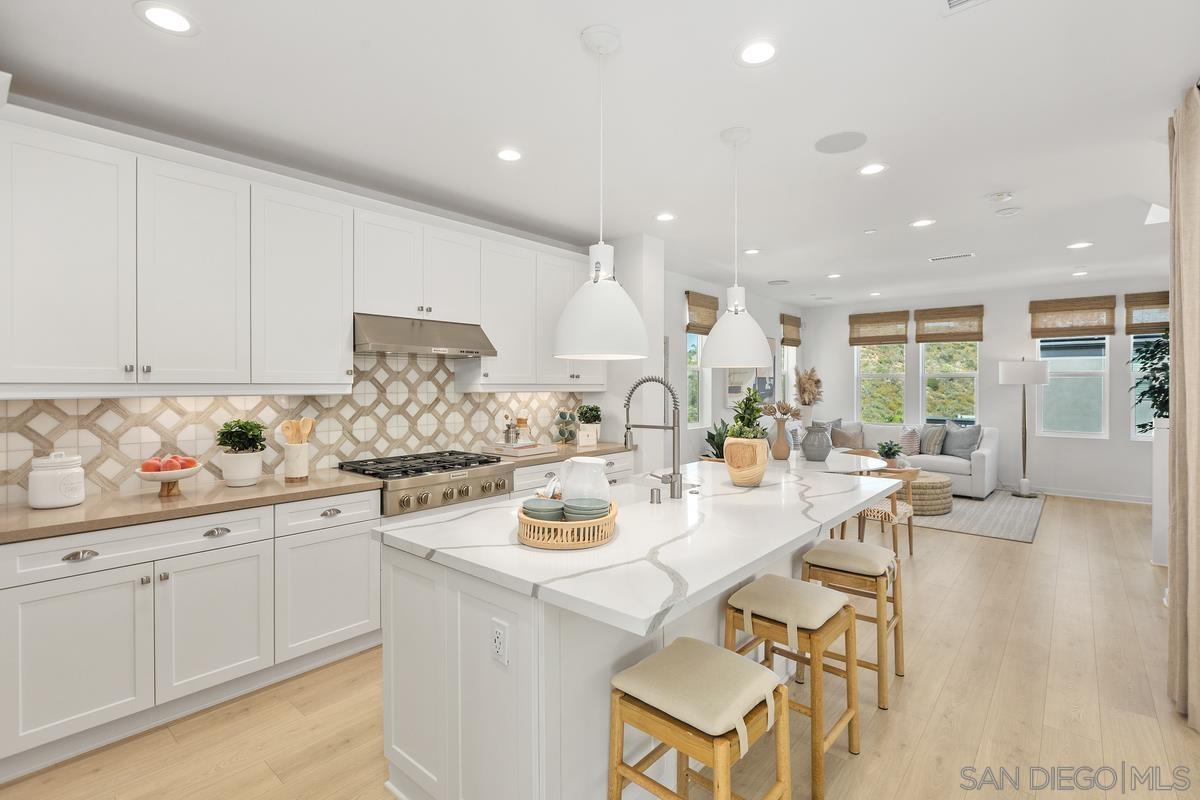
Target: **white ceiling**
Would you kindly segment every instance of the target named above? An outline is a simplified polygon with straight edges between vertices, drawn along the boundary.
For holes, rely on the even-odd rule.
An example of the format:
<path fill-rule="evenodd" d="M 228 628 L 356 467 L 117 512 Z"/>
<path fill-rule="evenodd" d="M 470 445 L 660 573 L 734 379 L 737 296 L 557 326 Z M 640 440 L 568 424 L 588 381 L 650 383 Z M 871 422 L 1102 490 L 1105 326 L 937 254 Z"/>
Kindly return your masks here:
<path fill-rule="evenodd" d="M 1168 204 L 1166 121 L 1185 88 L 1200 75 L 1200 4 L 1193 0 L 994 0 L 945 16 L 945 0 L 754 0 L 558 0 L 425 2 L 254 0 L 170 0 L 198 23 L 200 35 L 181 38 L 154 30 L 133 15 L 130 0 L 41 0 L 0 4 L 0 70 L 14 73 L 13 92 L 334 177 L 584 246 L 597 237 L 596 69 L 577 36 L 590 23 L 618 26 L 624 46 L 608 63 L 608 239 L 643 231 L 666 239 L 669 269 L 727 283 L 731 248 L 730 153 L 717 136 L 724 127 L 743 124 L 754 132 L 742 155 L 742 246 L 764 250 L 743 260 L 743 282 L 757 289 L 774 277 L 793 283 L 771 291 L 781 299 L 809 305 L 817 295 L 848 303 L 874 290 L 895 298 L 1019 283 L 1058 283 L 1082 266 L 1095 278 L 1166 274 L 1169 226 L 1143 226 L 1149 203 Z M 776 39 L 776 62 L 756 70 L 734 65 L 736 44 L 760 34 Z M 870 141 L 855 153 L 822 156 L 812 146 L 819 137 L 842 130 L 863 131 Z M 997 190 L 1013 191 L 1023 214 L 1002 220 L 983 196 Z M 860 178 L 856 168 L 873 160 L 892 165 L 881 177 Z M 932 265 L 927 257 L 965 251 L 979 253 L 976 259 Z M 496 149 L 511 144 L 526 156 L 514 165 L 496 160 Z M 931 229 L 911 230 L 906 222 L 926 215 L 939 221 Z M 1095 248 L 1070 252 L 1066 243 L 1093 240 Z M 662 209 L 679 215 L 673 224 L 653 221 Z"/>

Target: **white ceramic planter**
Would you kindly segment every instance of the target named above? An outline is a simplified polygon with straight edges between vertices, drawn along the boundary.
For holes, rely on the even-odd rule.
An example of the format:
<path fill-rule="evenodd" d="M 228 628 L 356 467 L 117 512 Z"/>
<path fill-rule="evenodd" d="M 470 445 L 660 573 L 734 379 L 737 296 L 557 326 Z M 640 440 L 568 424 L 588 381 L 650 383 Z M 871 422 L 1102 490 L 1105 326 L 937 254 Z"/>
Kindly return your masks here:
<path fill-rule="evenodd" d="M 232 453 L 228 451 L 222 451 L 220 455 L 220 465 L 224 482 L 228 487 L 247 487 L 256 485 L 262 477 L 262 471 L 263 455 L 262 451 L 246 453 Z"/>
<path fill-rule="evenodd" d="M 591 447 L 596 445 L 599 439 L 600 423 L 582 423 L 578 425 L 577 447 Z"/>

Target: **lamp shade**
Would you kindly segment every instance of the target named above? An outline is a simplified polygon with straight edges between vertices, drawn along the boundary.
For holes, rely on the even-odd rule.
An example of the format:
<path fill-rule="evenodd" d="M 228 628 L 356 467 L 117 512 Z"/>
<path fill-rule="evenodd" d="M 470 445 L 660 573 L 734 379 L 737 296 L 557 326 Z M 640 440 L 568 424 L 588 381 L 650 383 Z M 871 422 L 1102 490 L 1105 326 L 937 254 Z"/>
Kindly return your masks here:
<path fill-rule="evenodd" d="M 648 346 L 644 323 L 634 302 L 614 278 L 606 278 L 596 281 L 590 279 L 575 292 L 563 309 L 558 321 L 554 354 L 556 358 L 580 360 L 628 360 L 648 357 Z"/>
<path fill-rule="evenodd" d="M 999 384 L 1004 385 L 1042 385 L 1049 383 L 1049 365 L 1047 361 L 1036 360 L 1030 361 L 1023 360 L 1019 361 L 999 361 Z"/>
<path fill-rule="evenodd" d="M 701 352 L 701 368 L 770 368 L 773 364 L 773 356 L 763 330 L 746 309 L 744 304 L 745 290 L 741 287 L 729 287 L 728 292 L 728 309 L 717 321 L 705 340 Z"/>

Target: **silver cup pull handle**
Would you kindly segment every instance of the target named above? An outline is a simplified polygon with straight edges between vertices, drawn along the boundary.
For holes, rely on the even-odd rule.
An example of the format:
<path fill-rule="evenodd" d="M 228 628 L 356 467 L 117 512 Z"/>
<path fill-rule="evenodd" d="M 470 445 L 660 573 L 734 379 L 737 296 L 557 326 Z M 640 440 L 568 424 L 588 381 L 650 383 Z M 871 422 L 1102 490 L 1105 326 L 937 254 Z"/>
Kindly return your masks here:
<path fill-rule="evenodd" d="M 89 560 L 100 555 L 98 551 L 87 549 L 83 549 L 70 552 L 62 557 L 62 561 L 67 562 L 80 562 Z"/>
<path fill-rule="evenodd" d="M 203 533 L 203 536 L 209 538 L 218 538 L 230 533 L 231 531 L 228 527 L 220 526 L 208 530 Z"/>
<path fill-rule="evenodd" d="M 337 516 L 341 514 L 341 509 L 336 507 L 327 509 L 321 512 L 320 516 L 327 518 L 332 518 Z"/>

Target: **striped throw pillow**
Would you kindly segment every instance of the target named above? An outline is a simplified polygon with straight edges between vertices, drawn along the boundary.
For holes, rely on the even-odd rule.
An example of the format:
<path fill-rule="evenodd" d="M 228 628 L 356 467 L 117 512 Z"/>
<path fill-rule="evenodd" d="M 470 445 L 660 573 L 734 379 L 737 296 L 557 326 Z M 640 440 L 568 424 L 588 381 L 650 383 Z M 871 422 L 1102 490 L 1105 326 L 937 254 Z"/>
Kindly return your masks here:
<path fill-rule="evenodd" d="M 917 427 L 905 426 L 900 433 L 899 442 L 901 449 L 902 455 L 917 455 L 920 451 L 921 430 Z"/>

